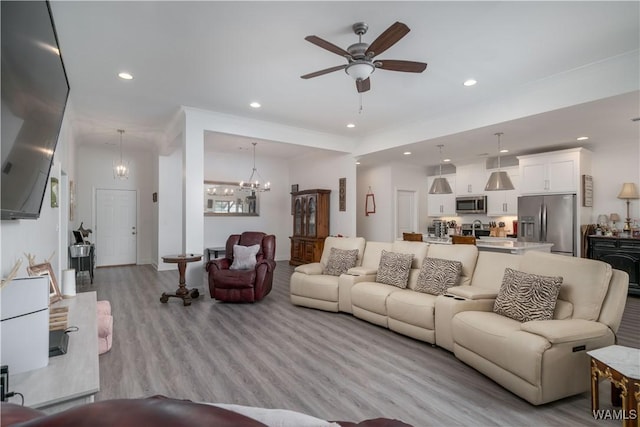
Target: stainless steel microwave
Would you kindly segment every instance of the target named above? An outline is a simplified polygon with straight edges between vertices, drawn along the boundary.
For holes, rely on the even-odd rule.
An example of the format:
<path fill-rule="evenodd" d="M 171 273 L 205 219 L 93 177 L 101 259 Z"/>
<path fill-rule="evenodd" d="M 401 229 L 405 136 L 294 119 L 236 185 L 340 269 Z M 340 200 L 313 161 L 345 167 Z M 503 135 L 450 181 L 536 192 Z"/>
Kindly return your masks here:
<path fill-rule="evenodd" d="M 487 212 L 487 196 L 471 196 L 467 197 L 456 197 L 456 214 L 482 214 Z"/>

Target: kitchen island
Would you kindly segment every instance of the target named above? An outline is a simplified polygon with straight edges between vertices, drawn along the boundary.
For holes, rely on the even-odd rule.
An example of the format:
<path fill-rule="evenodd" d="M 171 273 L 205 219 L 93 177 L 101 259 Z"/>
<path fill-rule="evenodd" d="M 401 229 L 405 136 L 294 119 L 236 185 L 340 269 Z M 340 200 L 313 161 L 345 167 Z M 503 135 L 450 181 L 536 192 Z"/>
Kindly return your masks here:
<path fill-rule="evenodd" d="M 529 251 L 533 251 L 550 252 L 553 245 L 553 243 L 536 242 L 520 242 L 514 239 L 504 238 L 483 238 L 476 239 L 476 245 L 479 250 L 484 251 L 503 252 L 517 254 L 523 254 Z M 434 238 L 426 237 L 422 240 L 430 244 L 452 244 L 450 238 Z"/>

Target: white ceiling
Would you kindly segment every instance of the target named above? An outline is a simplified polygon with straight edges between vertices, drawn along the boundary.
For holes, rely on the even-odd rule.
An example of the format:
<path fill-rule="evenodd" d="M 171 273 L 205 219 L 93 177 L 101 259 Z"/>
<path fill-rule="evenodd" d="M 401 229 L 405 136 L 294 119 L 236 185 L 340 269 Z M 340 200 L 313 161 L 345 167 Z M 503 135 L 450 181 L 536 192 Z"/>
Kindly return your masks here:
<path fill-rule="evenodd" d="M 99 1 L 65 2 L 53 0 L 51 6 L 71 89 L 70 99 L 75 115 L 73 125 L 78 143 L 102 143 L 117 140 L 117 128 L 124 128 L 127 143 L 143 146 L 161 142 L 166 126 L 182 105 L 354 138 L 359 142 L 379 133 L 438 116 L 463 111 L 562 74 L 640 50 L 640 2 L 618 2 L 457 2 L 338 2 L 185 2 L 157 1 L 123 2 Z M 495 132 L 504 132 L 503 145 L 515 154 L 576 145 L 575 136 L 589 135 L 588 144 L 627 143 L 640 140 L 639 123 L 629 120 L 640 115 L 638 86 L 633 92 L 508 122 L 450 134 L 440 138 L 414 139 L 411 157 L 403 156 L 401 146 L 364 155 L 363 163 L 407 160 L 424 166 L 438 163 L 436 144 L 443 143 L 448 157 L 461 164 L 483 153 L 496 152 Z M 303 40 L 311 33 L 344 48 L 357 41 L 350 25 L 363 20 L 370 26 L 363 40 L 369 43 L 396 20 L 406 23 L 412 31 L 379 58 L 421 61 L 430 64 L 423 74 L 378 70 L 371 76 L 371 90 L 362 96 L 363 112 L 359 113 L 360 99 L 352 79 L 341 71 L 304 81 L 300 75 L 345 63 L 344 59 Z M 207 145 L 224 151 L 248 145 L 248 140 L 217 134 L 208 136 Z M 296 156 L 313 149 L 262 141 L 271 155 Z M 125 70 L 135 75 L 132 81 L 119 80 L 117 73 Z M 469 89 L 461 82 L 473 76 L 479 83 Z M 260 110 L 248 107 L 251 100 L 262 103 Z M 345 127 L 350 121 L 357 125 L 353 130 Z"/>

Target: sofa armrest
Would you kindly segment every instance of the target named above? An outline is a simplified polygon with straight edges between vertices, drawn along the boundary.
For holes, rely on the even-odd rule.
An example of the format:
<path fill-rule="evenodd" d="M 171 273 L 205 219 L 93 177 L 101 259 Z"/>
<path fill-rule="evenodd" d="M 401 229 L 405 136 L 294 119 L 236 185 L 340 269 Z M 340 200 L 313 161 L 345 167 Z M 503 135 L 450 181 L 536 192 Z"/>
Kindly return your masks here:
<path fill-rule="evenodd" d="M 211 271 L 212 268 L 216 268 L 218 270 L 228 270 L 229 268 L 232 263 L 230 259 L 226 258 L 218 258 L 216 259 L 210 260 L 207 265 L 207 271 Z"/>
<path fill-rule="evenodd" d="M 564 320 L 554 320 L 532 321 L 522 323 L 521 330 L 541 336 L 547 339 L 550 343 L 555 344 L 576 341 L 580 341 L 599 338 L 607 334 L 609 328 L 605 324 L 594 321 L 590 321 L 582 319 L 568 319 Z"/>
<path fill-rule="evenodd" d="M 370 267 L 358 266 L 349 269 L 346 274 L 355 276 L 376 275 L 377 273 L 377 267 Z M 374 279 L 375 281 L 375 276 Z"/>
<path fill-rule="evenodd" d="M 375 282 L 376 276 L 375 274 L 365 275 L 358 275 L 360 276 L 346 274 L 342 274 L 339 278 L 338 285 L 338 310 L 342 312 L 352 313 L 351 290 L 354 285 L 361 282 Z"/>
<path fill-rule="evenodd" d="M 257 270 L 260 266 L 265 265 L 267 268 L 267 272 L 272 272 L 274 271 L 276 266 L 276 262 L 273 260 L 268 259 L 264 259 L 262 260 L 257 262 L 255 267 Z"/>
<path fill-rule="evenodd" d="M 463 285 L 449 288 L 446 293 L 452 295 L 466 299 L 472 300 L 485 299 L 494 299 L 497 297 L 498 291 L 496 290 L 489 289 L 476 286 Z"/>
<path fill-rule="evenodd" d="M 324 272 L 323 271 L 321 263 L 317 262 L 318 263 L 313 263 L 301 265 L 296 267 L 294 271 L 297 272 L 309 275 L 320 275 Z"/>
<path fill-rule="evenodd" d="M 492 311 L 494 304 L 494 299 L 468 299 L 448 294 L 437 296 L 435 303 L 435 332 L 436 345 L 452 352 L 454 351 L 454 344 L 452 326 L 453 318 L 459 313 L 465 311 L 481 311 L 488 312 Z"/>

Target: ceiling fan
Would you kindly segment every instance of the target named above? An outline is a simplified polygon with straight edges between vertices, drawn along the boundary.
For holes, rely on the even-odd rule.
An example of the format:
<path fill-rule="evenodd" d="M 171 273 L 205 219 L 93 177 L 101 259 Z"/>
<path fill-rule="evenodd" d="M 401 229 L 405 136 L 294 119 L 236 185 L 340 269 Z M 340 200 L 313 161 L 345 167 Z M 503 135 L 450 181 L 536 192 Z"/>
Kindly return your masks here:
<path fill-rule="evenodd" d="M 368 24 L 359 21 L 352 26 L 354 32 L 359 38 L 358 43 L 353 44 L 345 50 L 319 37 L 312 35 L 305 37 L 306 40 L 320 47 L 347 59 L 347 64 L 329 68 L 300 76 L 304 79 L 309 79 L 343 69 L 355 80 L 357 91 L 361 93 L 370 90 L 370 75 L 378 68 L 393 71 L 420 73 L 426 69 L 427 63 L 399 60 L 374 60 L 374 58 L 391 47 L 407 34 L 410 30 L 404 23 L 396 22 L 388 28 L 370 44 L 362 43 L 362 36 L 368 31 Z"/>

